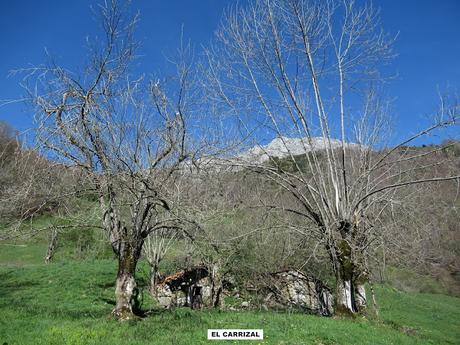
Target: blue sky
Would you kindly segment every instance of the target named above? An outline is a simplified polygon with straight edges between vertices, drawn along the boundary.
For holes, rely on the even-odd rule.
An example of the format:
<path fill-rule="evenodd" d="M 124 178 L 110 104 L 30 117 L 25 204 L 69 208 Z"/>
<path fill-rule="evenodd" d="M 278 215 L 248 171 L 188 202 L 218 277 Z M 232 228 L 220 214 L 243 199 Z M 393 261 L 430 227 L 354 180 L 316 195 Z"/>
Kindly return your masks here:
<path fill-rule="evenodd" d="M 390 67 L 398 76 L 388 88 L 388 95 L 394 100 L 393 113 L 396 120 L 395 129 L 397 136 L 407 134 L 408 128 L 419 128 L 426 124 L 424 117 L 436 110 L 439 101 L 437 91 L 449 89 L 460 91 L 460 0 L 378 0 L 373 3 L 380 8 L 383 26 L 391 35 L 400 32 L 394 50 L 399 54 Z M 0 5 L 0 39 L 2 47 L 0 57 L 0 100 L 21 99 L 20 77 L 7 77 L 10 70 L 45 62 L 44 48 L 68 67 L 78 66 L 85 56 L 85 38 L 93 33 L 96 26 L 89 6 L 96 5 L 97 1 L 83 0 L 73 1 L 51 0 L 1 0 Z M 141 11 L 141 20 L 136 36 L 142 43 L 142 62 L 146 72 L 156 72 L 165 67 L 164 55 L 172 55 L 178 46 L 182 25 L 186 36 L 197 48 L 210 40 L 220 20 L 222 12 L 234 0 L 133 0 L 133 7 Z M 25 104 L 18 103 L 0 105 L 0 120 L 5 120 L 21 131 L 33 127 L 32 117 Z"/>

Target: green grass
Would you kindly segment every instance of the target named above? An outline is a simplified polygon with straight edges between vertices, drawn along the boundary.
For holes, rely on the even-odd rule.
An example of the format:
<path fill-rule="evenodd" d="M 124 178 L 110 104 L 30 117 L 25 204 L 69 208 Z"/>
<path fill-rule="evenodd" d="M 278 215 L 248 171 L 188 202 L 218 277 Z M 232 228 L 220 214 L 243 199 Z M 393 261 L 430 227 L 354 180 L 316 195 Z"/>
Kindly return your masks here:
<path fill-rule="evenodd" d="M 388 267 L 386 271 L 386 280 L 391 285 L 403 291 L 410 292 L 420 292 L 438 294 L 446 294 L 460 297 L 460 288 L 458 284 L 459 283 L 451 273 L 445 270 L 439 270 L 436 279 L 430 276 L 425 276 L 409 270 L 406 268 Z"/>
<path fill-rule="evenodd" d="M 25 247 L 10 246 L 2 243 L 0 247 L 0 344 L 70 344 L 203 344 L 214 343 L 206 340 L 207 328 L 264 328 L 264 341 L 242 342 L 260 344 L 460 344 L 460 299 L 439 294 L 404 293 L 388 287 L 380 287 L 376 289 L 381 312 L 381 319 L 368 318 L 346 319 L 326 318 L 296 313 L 262 312 L 194 311 L 187 309 L 178 309 L 171 311 L 152 309 L 153 303 L 145 292 L 143 308 L 152 310 L 151 315 L 139 321 L 120 323 L 111 318 L 116 267 L 114 260 L 73 261 L 65 256 L 56 258 L 56 262 L 45 266 L 42 262 L 47 243 L 29 244 Z M 142 285 L 146 283 L 148 269 L 141 263 L 138 277 Z M 236 342 L 222 342 L 218 344 L 231 344 Z"/>

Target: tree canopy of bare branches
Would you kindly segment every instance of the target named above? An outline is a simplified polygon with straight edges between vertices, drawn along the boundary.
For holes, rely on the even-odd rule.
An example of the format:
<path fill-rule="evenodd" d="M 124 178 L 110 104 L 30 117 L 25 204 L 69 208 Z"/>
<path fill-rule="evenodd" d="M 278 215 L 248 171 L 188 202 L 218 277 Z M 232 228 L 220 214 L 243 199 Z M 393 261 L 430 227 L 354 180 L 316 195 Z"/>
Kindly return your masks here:
<path fill-rule="evenodd" d="M 90 182 L 90 189 L 97 193 L 103 227 L 107 233 L 114 252 L 118 258 L 118 272 L 116 282 L 116 304 L 113 314 L 120 319 L 133 318 L 136 289 L 135 272 L 145 239 L 153 232 L 178 228 L 179 220 L 175 208 L 178 194 L 176 180 L 181 173 L 181 167 L 186 160 L 193 160 L 198 150 L 192 151 L 192 147 L 196 147 L 188 134 L 190 121 L 199 111 L 197 88 L 191 87 L 194 80 L 189 58 L 189 46 L 181 47 L 176 65 L 177 74 L 173 77 L 148 80 L 145 76 L 134 74 L 132 64 L 136 57 L 138 45 L 133 36 L 138 16 L 129 16 L 129 8 L 116 1 L 108 1 L 99 7 L 100 22 L 102 26 L 102 39 L 89 45 L 89 58 L 81 72 L 74 73 L 55 63 L 26 71 L 28 80 L 36 82 L 29 89 L 36 111 L 36 117 L 39 128 L 38 140 L 51 158 L 75 167 L 84 173 Z"/>
<path fill-rule="evenodd" d="M 389 112 L 381 92 L 385 80 L 380 68 L 393 57 L 392 39 L 380 29 L 378 12 L 370 5 L 360 6 L 353 1 L 277 0 L 258 0 L 246 5 L 237 5 L 228 12 L 217 35 L 216 41 L 207 52 L 209 67 L 207 75 L 210 86 L 210 96 L 220 109 L 234 115 L 238 120 L 244 136 L 277 138 L 288 155 L 282 162 L 272 157 L 266 162 L 247 160 L 232 163 L 259 172 L 285 190 L 295 201 L 294 208 L 274 202 L 272 207 L 294 214 L 304 220 L 305 229 L 316 229 L 308 232 L 327 250 L 336 280 L 336 308 L 338 312 L 353 313 L 363 310 L 366 305 L 364 284 L 367 280 L 367 253 L 374 234 L 379 232 L 379 220 L 391 204 L 396 190 L 406 186 L 439 181 L 456 180 L 459 176 L 442 173 L 438 175 L 428 174 L 431 166 L 421 164 L 420 158 L 436 153 L 436 149 L 421 152 L 407 149 L 407 145 L 420 138 L 447 127 L 458 125 L 459 107 L 456 103 L 448 104 L 443 98 L 441 108 L 434 118 L 432 125 L 395 144 L 386 145 Z M 293 153 L 288 141 L 292 137 L 301 138 L 302 154 Z M 444 160 L 432 164 L 443 165 Z"/>

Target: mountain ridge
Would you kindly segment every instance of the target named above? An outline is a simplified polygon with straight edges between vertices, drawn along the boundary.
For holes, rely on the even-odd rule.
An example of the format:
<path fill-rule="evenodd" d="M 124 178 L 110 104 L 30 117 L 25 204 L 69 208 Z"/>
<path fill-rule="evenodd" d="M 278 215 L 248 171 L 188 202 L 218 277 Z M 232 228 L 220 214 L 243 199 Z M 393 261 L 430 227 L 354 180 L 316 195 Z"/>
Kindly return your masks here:
<path fill-rule="evenodd" d="M 270 157 L 284 158 L 292 154 L 294 156 L 303 154 L 308 152 L 326 149 L 329 145 L 328 140 L 332 148 L 336 148 L 341 146 L 341 141 L 333 138 L 329 139 L 322 137 L 314 137 L 309 139 L 306 137 L 302 138 L 276 137 L 269 143 L 265 145 L 257 145 L 246 151 L 238 155 L 236 158 L 243 161 L 249 161 L 257 163 L 262 163 L 270 159 Z M 346 146 L 355 146 L 358 144 L 352 143 L 345 143 Z"/>

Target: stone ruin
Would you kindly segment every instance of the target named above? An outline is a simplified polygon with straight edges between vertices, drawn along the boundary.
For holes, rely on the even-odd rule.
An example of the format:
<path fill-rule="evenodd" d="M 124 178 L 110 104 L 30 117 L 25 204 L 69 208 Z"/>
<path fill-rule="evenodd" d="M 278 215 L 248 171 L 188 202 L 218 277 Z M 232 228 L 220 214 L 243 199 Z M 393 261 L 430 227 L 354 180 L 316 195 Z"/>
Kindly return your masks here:
<path fill-rule="evenodd" d="M 205 306 L 212 306 L 212 284 L 210 280 L 208 270 L 204 267 L 201 266 L 177 272 L 160 280 L 156 288 L 156 297 L 159 304 L 165 308 L 180 307 L 190 307 L 193 309 L 199 309 Z"/>
<path fill-rule="evenodd" d="M 262 295 L 264 308 L 298 309 L 308 313 L 329 316 L 333 314 L 333 298 L 330 290 L 320 281 L 295 270 L 288 270 L 268 275 L 262 284 L 262 288 L 258 290 L 258 296 Z M 156 291 L 158 303 L 165 308 L 180 307 L 190 307 L 195 310 L 204 307 L 213 307 L 212 291 L 213 287 L 207 268 L 201 266 L 177 272 L 164 278 L 158 283 Z M 225 289 L 223 289 L 221 298 L 233 294 L 229 289 L 229 284 L 224 282 Z M 251 303 L 242 300 L 241 307 L 246 308 L 250 307 Z M 239 291 L 233 291 L 235 298 L 240 296 Z"/>
<path fill-rule="evenodd" d="M 333 313 L 333 297 L 331 291 L 321 281 L 294 270 L 288 270 L 271 274 L 270 280 L 266 286 L 268 292 L 264 300 L 266 304 L 272 307 L 282 308 L 297 309 L 310 313 L 326 316 L 331 316 Z"/>

